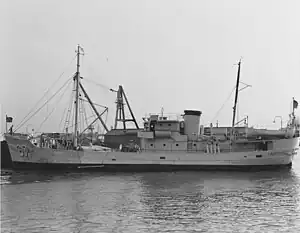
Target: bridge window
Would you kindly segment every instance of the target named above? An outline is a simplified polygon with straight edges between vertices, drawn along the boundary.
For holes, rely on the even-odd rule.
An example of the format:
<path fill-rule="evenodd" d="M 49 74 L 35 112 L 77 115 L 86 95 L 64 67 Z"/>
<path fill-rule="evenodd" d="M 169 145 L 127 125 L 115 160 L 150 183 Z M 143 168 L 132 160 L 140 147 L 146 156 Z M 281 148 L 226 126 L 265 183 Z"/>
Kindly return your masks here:
<path fill-rule="evenodd" d="M 176 146 L 179 146 L 179 144 L 176 144 Z"/>
<path fill-rule="evenodd" d="M 166 144 L 163 144 L 163 146 L 166 146 Z"/>
<path fill-rule="evenodd" d="M 153 146 L 153 144 L 150 144 L 150 146 Z"/>

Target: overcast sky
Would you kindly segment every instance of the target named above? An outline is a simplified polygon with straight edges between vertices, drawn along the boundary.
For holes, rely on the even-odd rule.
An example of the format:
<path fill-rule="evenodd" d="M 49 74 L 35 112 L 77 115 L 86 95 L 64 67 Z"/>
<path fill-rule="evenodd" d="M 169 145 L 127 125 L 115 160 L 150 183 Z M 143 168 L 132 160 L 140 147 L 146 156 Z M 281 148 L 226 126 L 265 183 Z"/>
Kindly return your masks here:
<path fill-rule="evenodd" d="M 0 102 L 2 106 L 2 117 L 7 113 L 14 118 L 16 126 L 61 74 L 65 72 L 62 78 L 50 91 L 48 98 L 77 70 L 75 61 L 68 66 L 74 57 L 77 43 L 81 44 L 86 53 L 82 60 L 81 74 L 85 79 L 83 83 L 93 101 L 109 107 L 108 125 L 112 125 L 115 112 L 115 94 L 99 86 L 94 86 L 86 80 L 91 80 L 116 90 L 119 84 L 123 85 L 136 117 L 140 122 L 145 113 L 160 112 L 163 105 L 165 113 L 182 113 L 184 109 L 197 109 L 202 111 L 202 124 L 215 123 L 217 119 L 221 125 L 230 125 L 232 116 L 233 95 L 216 118 L 216 114 L 235 86 L 238 60 L 243 57 L 241 71 L 241 81 L 253 86 L 240 92 L 239 105 L 239 119 L 249 114 L 249 125 L 280 127 L 280 122 L 272 123 L 276 115 L 282 116 L 286 121 L 291 110 L 292 96 L 300 101 L 300 13 L 300 1 L 254 0 L 250 1 L 234 0 L 219 1 L 207 0 L 187 0 L 183 1 L 167 0 L 109 0 L 105 1 L 97 0 L 56 0 L 1 0 L 0 24 L 1 36 L 0 42 L 1 83 Z M 26 123 L 21 131 L 26 127 L 38 129 L 43 120 L 56 105 L 57 109 L 43 126 L 43 131 L 57 131 L 64 109 L 69 106 L 71 85 L 69 91 L 60 101 L 52 101 L 31 120 Z"/>

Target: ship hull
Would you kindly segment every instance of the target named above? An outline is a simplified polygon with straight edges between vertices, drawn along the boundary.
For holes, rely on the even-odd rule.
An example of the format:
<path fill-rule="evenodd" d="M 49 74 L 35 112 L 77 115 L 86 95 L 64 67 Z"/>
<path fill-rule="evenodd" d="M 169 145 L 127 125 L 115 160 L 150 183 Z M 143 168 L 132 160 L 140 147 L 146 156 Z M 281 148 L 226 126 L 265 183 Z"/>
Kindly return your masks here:
<path fill-rule="evenodd" d="M 89 164 L 75 164 L 59 163 L 61 164 L 53 163 L 43 164 L 39 163 L 13 162 L 13 170 L 24 170 L 47 171 L 72 171 L 105 172 L 161 172 L 184 171 L 229 171 L 233 170 L 244 171 L 260 171 L 267 170 L 288 169 L 292 167 L 292 162 L 288 164 L 270 165 L 177 165 L 155 164 L 96 164 L 92 166 Z"/>
<path fill-rule="evenodd" d="M 11 169 L 12 167 L 12 162 L 11 157 L 8 146 L 6 141 L 1 141 L 1 155 L 0 153 L 1 161 L 1 169 Z"/>
<path fill-rule="evenodd" d="M 165 171 L 188 170 L 250 170 L 254 169 L 263 170 L 273 168 L 290 167 L 299 147 L 299 138 L 286 139 L 276 142 L 276 147 L 271 151 L 255 151 L 225 152 L 208 154 L 197 151 L 182 152 L 176 151 L 155 151 L 127 152 L 114 151 L 110 152 L 89 150 L 82 151 L 66 150 L 61 150 L 35 147 L 27 140 L 8 136 L 6 140 L 8 144 L 14 169 L 39 170 L 79 170 L 114 171 Z"/>

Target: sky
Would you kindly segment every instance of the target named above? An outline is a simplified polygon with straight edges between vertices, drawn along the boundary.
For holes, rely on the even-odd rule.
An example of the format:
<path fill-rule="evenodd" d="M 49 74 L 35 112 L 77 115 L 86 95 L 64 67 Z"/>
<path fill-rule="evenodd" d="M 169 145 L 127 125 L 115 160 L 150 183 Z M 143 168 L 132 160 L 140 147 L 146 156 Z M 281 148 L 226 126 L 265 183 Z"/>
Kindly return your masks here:
<path fill-rule="evenodd" d="M 111 88 L 116 89 L 122 84 L 138 122 L 142 124 L 142 117 L 150 113 L 159 113 L 163 106 L 165 114 L 174 113 L 182 114 L 185 109 L 194 109 L 202 111 L 201 124 L 206 125 L 210 123 L 227 126 L 231 124 L 234 95 L 225 102 L 235 85 L 237 72 L 237 63 L 242 56 L 241 81 L 252 86 L 239 92 L 238 119 L 249 116 L 249 124 L 258 127 L 280 127 L 280 120 L 273 121 L 275 116 L 282 116 L 284 123 L 288 118 L 293 97 L 300 102 L 300 13 L 300 2 L 296 0 L 278 1 L 280 0 L 253 1 L 233 0 L 189 0 L 185 1 L 165 0 L 81 0 L 43 0 L 2 0 L 0 12 L 1 89 L 0 94 L 2 131 L 4 130 L 5 114 L 14 117 L 13 125 L 17 126 L 20 122 L 42 97 L 48 88 L 55 84 L 46 97 L 51 97 L 60 86 L 76 72 L 76 61 L 71 62 L 74 57 L 77 43 L 84 48 L 85 54 L 81 59 L 81 68 L 82 82 L 93 101 L 108 107 L 107 125 L 112 125 L 114 120 L 116 94 L 107 90 Z M 72 89 L 69 85 L 69 93 L 50 102 L 38 113 L 21 127 L 19 131 L 42 127 L 42 131 L 58 131 L 64 110 L 69 106 Z M 45 118 L 55 108 L 47 121 L 41 125 Z M 104 86 L 93 85 L 91 80 Z M 44 98 L 39 107 L 48 99 Z M 222 110 L 217 114 L 223 104 Z"/>

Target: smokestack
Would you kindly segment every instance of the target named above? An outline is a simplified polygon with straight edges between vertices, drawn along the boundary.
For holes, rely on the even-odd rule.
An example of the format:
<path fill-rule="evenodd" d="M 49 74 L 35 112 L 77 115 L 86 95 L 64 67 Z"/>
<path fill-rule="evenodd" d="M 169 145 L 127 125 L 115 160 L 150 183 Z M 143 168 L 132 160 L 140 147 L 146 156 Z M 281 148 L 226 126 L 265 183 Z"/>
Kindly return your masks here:
<path fill-rule="evenodd" d="M 185 125 L 184 134 L 188 136 L 188 140 L 195 138 L 199 135 L 200 127 L 200 117 L 202 113 L 201 111 L 195 110 L 185 110 L 184 113 L 184 119 Z"/>

